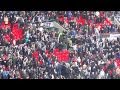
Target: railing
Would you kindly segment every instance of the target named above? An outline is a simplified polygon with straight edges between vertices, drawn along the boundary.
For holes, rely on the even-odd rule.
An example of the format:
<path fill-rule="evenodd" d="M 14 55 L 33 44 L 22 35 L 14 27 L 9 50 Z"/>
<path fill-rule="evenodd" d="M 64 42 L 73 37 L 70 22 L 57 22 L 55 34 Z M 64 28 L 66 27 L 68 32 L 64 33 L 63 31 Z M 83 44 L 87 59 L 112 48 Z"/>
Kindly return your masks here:
<path fill-rule="evenodd" d="M 114 23 L 118 25 L 119 27 L 120 25 L 120 23 L 116 17 L 114 17 Z"/>
<path fill-rule="evenodd" d="M 59 32 L 66 31 L 66 29 L 59 24 L 59 23 L 55 21 L 53 22 L 55 27 L 59 28 Z"/>

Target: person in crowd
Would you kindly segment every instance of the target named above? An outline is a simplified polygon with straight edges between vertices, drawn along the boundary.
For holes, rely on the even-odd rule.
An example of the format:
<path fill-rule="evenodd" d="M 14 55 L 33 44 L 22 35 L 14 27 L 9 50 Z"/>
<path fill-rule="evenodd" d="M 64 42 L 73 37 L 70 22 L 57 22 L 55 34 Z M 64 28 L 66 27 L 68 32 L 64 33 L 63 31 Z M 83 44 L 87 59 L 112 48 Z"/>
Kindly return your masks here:
<path fill-rule="evenodd" d="M 105 11 L 49 11 L 0 11 L 0 79 L 115 79 L 120 77 L 119 71 L 120 63 L 120 37 L 114 40 L 110 40 L 105 37 L 109 37 L 109 34 L 114 33 L 119 31 L 119 27 L 108 18 L 114 16 L 119 12 Z M 54 21 L 63 27 L 67 31 L 57 30 L 51 30 L 50 23 L 45 23 L 49 21 L 51 22 Z"/>

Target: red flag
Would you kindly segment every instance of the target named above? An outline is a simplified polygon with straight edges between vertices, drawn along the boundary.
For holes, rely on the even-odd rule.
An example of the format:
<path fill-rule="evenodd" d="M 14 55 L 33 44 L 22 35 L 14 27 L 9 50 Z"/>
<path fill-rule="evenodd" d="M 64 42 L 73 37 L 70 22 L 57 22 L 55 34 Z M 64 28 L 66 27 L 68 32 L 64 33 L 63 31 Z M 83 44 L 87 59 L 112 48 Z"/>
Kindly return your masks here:
<path fill-rule="evenodd" d="M 67 50 L 63 50 L 62 53 L 63 60 L 66 62 L 69 60 L 69 51 Z"/>
<path fill-rule="evenodd" d="M 13 24 L 13 29 L 18 29 L 19 27 L 18 23 L 14 23 L 16 24 Z"/>
<path fill-rule="evenodd" d="M 85 25 L 85 19 L 82 19 L 81 22 L 82 25 Z"/>
<path fill-rule="evenodd" d="M 58 50 L 57 48 L 53 50 L 53 55 L 57 57 L 58 60 L 60 60 L 61 56 L 60 58 L 60 53 L 59 48 Z"/>
<path fill-rule="evenodd" d="M 4 24 L 6 23 L 4 22 L 1 23 L 1 28 L 3 29 L 10 28 L 11 27 L 11 23 L 9 21 L 8 24 Z"/>
<path fill-rule="evenodd" d="M 61 61 L 67 62 L 69 59 L 69 51 L 68 50 L 58 51 L 60 50 L 56 48 L 56 49 L 53 50 L 53 55 L 56 56 L 59 62 L 63 62 Z"/>
<path fill-rule="evenodd" d="M 59 48 L 58 50 L 57 48 L 53 50 L 53 53 L 56 57 L 58 52 L 59 52 Z"/>
<path fill-rule="evenodd" d="M 34 51 L 32 54 L 32 57 L 36 59 L 38 62 L 39 56 L 39 52 L 38 51 Z"/>
<path fill-rule="evenodd" d="M 111 25 L 113 23 L 107 18 L 106 17 L 105 22 L 106 24 Z"/>
<path fill-rule="evenodd" d="M 79 19 L 77 17 L 76 20 L 77 24 L 80 24 Z"/>
<path fill-rule="evenodd" d="M 69 51 L 68 50 L 65 50 L 58 52 L 57 57 L 59 62 L 63 62 L 61 61 L 67 62 L 69 59 Z"/>
<path fill-rule="evenodd" d="M 77 24 L 79 24 L 84 25 L 85 23 L 85 19 L 81 18 L 83 17 L 81 15 L 80 17 L 76 19 Z"/>
<path fill-rule="evenodd" d="M 59 52 L 57 56 L 59 62 L 62 62 L 62 52 Z"/>
<path fill-rule="evenodd" d="M 12 30 L 13 38 L 13 39 L 17 40 L 21 40 L 23 37 L 23 30 L 18 28 L 18 26 L 16 25 L 12 27 L 14 28 Z"/>
<path fill-rule="evenodd" d="M 62 56 L 62 61 L 63 61 L 67 62 L 68 58 L 67 55 L 63 53 Z"/>
<path fill-rule="evenodd" d="M 64 16 L 63 15 L 59 17 L 59 21 L 64 22 Z"/>

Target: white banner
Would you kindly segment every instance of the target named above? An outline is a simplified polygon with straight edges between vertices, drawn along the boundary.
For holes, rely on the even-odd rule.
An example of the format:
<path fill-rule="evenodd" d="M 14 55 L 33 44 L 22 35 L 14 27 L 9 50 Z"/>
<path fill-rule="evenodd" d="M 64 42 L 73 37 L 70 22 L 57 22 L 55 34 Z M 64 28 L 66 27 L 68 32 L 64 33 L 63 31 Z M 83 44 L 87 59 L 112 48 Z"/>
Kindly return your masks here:
<path fill-rule="evenodd" d="M 115 38 L 120 37 L 120 34 L 110 34 L 111 39 L 112 38 Z"/>
<path fill-rule="evenodd" d="M 53 22 L 44 22 L 44 26 L 47 27 L 54 27 Z"/>
<path fill-rule="evenodd" d="M 106 39 L 110 40 L 108 41 L 116 40 L 118 40 L 116 39 L 120 37 L 120 34 L 110 34 L 110 37 L 107 37 Z M 105 38 L 102 38 L 103 42 L 105 39 Z"/>

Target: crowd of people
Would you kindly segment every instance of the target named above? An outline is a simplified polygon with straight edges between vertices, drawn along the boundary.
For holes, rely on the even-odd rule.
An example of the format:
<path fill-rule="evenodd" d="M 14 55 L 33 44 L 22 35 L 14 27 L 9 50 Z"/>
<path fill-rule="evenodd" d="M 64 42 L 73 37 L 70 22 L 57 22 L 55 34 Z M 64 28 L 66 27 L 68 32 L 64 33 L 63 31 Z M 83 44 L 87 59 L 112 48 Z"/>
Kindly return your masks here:
<path fill-rule="evenodd" d="M 120 37 L 115 40 L 108 40 L 106 37 L 115 32 L 119 33 L 119 27 L 114 23 L 110 20 L 108 16 L 114 16 L 112 11 L 0 11 L 0 68 L 0 78 L 3 79 L 116 79 L 120 77 Z M 50 22 L 55 21 L 65 29 L 64 31 L 54 29 L 52 30 L 44 25 L 44 23 L 50 21 Z M 102 39 L 105 38 L 105 40 Z"/>

